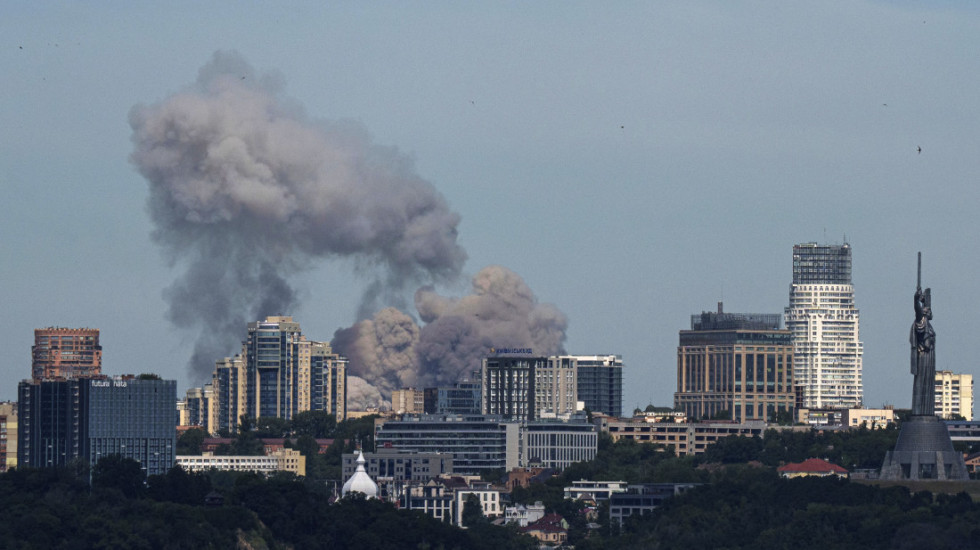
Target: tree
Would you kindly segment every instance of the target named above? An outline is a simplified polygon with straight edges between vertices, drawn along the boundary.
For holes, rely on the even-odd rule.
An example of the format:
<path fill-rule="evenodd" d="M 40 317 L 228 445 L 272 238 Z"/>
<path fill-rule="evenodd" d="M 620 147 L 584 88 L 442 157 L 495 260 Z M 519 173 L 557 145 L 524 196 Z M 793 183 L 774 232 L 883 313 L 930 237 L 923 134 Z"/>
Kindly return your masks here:
<path fill-rule="evenodd" d="M 256 422 L 255 426 L 253 430 L 253 435 L 257 438 L 282 438 L 286 437 L 290 434 L 291 428 L 290 421 L 286 419 L 277 417 L 259 417 Z"/>
<path fill-rule="evenodd" d="M 192 428 L 181 434 L 177 441 L 176 455 L 198 455 L 202 454 L 202 444 L 207 435 L 204 429 L 200 428 Z"/>
<path fill-rule="evenodd" d="M 307 435 L 314 438 L 328 438 L 333 437 L 337 426 L 336 417 L 332 414 L 322 411 L 302 411 L 293 416 L 292 421 L 292 431 L 294 435 L 300 436 Z"/>
<path fill-rule="evenodd" d="M 461 519 L 463 527 L 470 527 L 483 522 L 485 518 L 484 517 L 483 510 L 479 498 L 476 494 L 470 493 L 467 497 L 463 507 Z"/>
<path fill-rule="evenodd" d="M 103 457 L 98 461 L 92 471 L 92 486 L 97 488 L 116 489 L 122 492 L 126 497 L 133 498 L 141 495 L 144 491 L 145 474 L 139 462 L 130 458 L 125 458 L 117 454 Z"/>

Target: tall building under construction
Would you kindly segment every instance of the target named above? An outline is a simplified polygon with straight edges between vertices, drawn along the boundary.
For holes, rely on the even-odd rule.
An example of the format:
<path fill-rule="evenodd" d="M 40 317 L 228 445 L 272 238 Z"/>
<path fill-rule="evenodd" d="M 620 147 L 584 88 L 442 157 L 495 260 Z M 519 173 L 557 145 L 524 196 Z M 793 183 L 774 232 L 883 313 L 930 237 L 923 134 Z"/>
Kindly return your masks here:
<path fill-rule="evenodd" d="M 810 409 L 840 409 L 861 408 L 863 399 L 862 360 L 864 348 L 859 336 L 859 310 L 855 307 L 854 292 L 851 277 L 851 247 L 846 243 L 839 245 L 822 245 L 813 242 L 794 245 L 793 250 L 793 279 L 791 284 L 789 305 L 785 310 L 785 327 L 791 331 L 794 350 L 794 375 L 798 389 L 798 401 L 802 407 Z"/>

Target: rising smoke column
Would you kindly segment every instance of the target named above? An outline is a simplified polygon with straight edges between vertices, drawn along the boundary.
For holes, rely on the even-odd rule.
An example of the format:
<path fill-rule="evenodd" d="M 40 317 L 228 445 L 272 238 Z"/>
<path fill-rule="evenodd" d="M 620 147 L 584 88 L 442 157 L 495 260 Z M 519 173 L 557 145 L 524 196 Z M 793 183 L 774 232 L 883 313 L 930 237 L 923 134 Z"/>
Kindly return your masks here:
<path fill-rule="evenodd" d="M 210 373 L 215 359 L 233 354 L 247 323 L 270 315 L 291 313 L 297 296 L 290 282 L 291 274 L 327 257 L 352 257 L 359 272 L 373 279 L 362 302 L 362 316 L 372 313 L 380 303 L 396 303 L 400 292 L 420 284 L 446 282 L 457 277 L 467 255 L 456 242 L 458 218 L 431 184 L 417 176 L 411 161 L 396 150 L 375 145 L 360 124 L 309 119 L 300 108 L 283 98 L 281 80 L 271 75 L 259 76 L 237 53 L 219 52 L 200 71 L 196 84 L 153 105 L 136 105 L 129 114 L 134 150 L 130 158 L 151 187 L 148 208 L 155 227 L 152 237 L 163 249 L 171 265 L 185 266 L 183 274 L 165 291 L 169 321 L 183 328 L 199 330 L 190 366 L 193 378 L 202 379 Z"/>
<path fill-rule="evenodd" d="M 392 391 L 409 387 L 417 387 L 417 376 L 419 364 L 416 348 L 419 340 L 419 327 L 411 317 L 395 308 L 389 307 L 378 312 L 373 318 L 360 321 L 351 327 L 337 331 L 331 344 L 332 348 L 349 359 L 348 380 L 358 377 L 366 381 L 390 398 Z"/>
<path fill-rule="evenodd" d="M 540 303 L 522 278 L 504 266 L 487 266 L 473 277 L 471 294 L 457 300 L 440 296 L 430 288 L 423 288 L 416 292 L 415 303 L 422 321 L 428 323 L 421 329 L 418 350 L 420 361 L 419 380 L 428 386 L 450 384 L 470 375 L 472 370 L 479 368 L 483 358 L 490 354 L 491 348 L 516 348 L 531 349 L 535 356 L 544 356 L 563 353 L 568 319 L 553 305 Z"/>
<path fill-rule="evenodd" d="M 362 378 L 390 397 L 392 390 L 409 386 L 426 387 L 449 385 L 469 376 L 491 352 L 491 348 L 530 348 L 535 355 L 563 354 L 567 318 L 552 305 L 540 303 L 522 278 L 503 266 L 488 266 L 472 277 L 472 293 L 461 298 L 443 297 L 429 287 L 420 288 L 415 294 L 415 304 L 424 326 L 419 330 L 409 316 L 393 308 L 384 309 L 373 318 L 336 332 L 332 347 L 350 359 L 351 374 Z"/>

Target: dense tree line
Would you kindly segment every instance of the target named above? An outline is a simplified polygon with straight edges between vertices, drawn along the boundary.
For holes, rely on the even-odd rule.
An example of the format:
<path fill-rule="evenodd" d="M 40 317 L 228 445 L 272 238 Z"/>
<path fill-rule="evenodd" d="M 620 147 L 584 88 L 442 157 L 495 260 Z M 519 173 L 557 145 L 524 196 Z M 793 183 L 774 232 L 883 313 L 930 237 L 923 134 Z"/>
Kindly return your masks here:
<path fill-rule="evenodd" d="M 328 490 L 314 490 L 290 475 L 278 475 L 267 479 L 258 475 L 223 472 L 190 475 L 179 468 L 144 481 L 138 462 L 116 456 L 103 458 L 91 471 L 81 464 L 59 469 L 19 469 L 0 475 L 0 509 L 4 509 L 4 521 L 0 523 L 0 547 L 16 549 L 161 548 L 349 548 L 533 549 L 533 541 L 515 531 L 478 522 L 465 531 L 416 512 L 404 511 L 381 501 L 350 498 L 331 504 Z M 206 506 L 205 498 L 220 493 L 223 504 Z"/>
<path fill-rule="evenodd" d="M 903 487 L 882 488 L 835 478 L 780 479 L 772 468 L 734 465 L 714 472 L 712 482 L 670 499 L 651 514 L 627 518 L 621 533 L 599 534 L 583 541 L 576 547 L 585 550 L 624 548 L 644 548 L 661 550 L 700 548 L 731 549 L 777 549 L 797 550 L 834 548 L 843 549 L 952 549 L 980 547 L 980 509 L 966 493 L 933 495 L 928 492 L 911 492 Z"/>
<path fill-rule="evenodd" d="M 613 443 L 607 434 L 601 434 L 596 459 L 572 465 L 551 480 L 513 491 L 512 500 L 523 503 L 542 501 L 550 512 L 559 512 L 570 521 L 569 542 L 583 549 L 630 548 L 795 548 L 953 548 L 980 547 L 980 509 L 967 494 L 947 495 L 924 492 L 914 493 L 902 487 L 881 488 L 845 480 L 812 478 L 789 480 L 778 478 L 776 466 L 818 457 L 852 469 L 879 469 L 887 451 L 894 448 L 899 429 L 892 427 L 876 430 L 860 429 L 835 431 L 801 430 L 768 430 L 762 438 L 733 436 L 721 440 L 696 457 L 677 457 L 670 449 L 626 440 Z M 695 482 L 703 485 L 685 495 L 673 499 L 653 514 L 630 518 L 621 530 L 608 526 L 608 505 L 600 505 L 597 518 L 602 527 L 590 532 L 584 525 L 582 504 L 563 500 L 563 488 L 578 479 L 624 481 L 630 483 Z"/>

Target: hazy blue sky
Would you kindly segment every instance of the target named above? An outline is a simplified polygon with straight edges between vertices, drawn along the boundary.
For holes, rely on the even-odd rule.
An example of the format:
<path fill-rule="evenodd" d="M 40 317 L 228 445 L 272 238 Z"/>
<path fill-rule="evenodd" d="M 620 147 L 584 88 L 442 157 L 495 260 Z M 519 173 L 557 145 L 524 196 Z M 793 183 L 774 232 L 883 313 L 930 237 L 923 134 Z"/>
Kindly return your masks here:
<path fill-rule="evenodd" d="M 911 391 L 907 349 L 917 250 L 923 251 L 923 283 L 933 289 L 938 368 L 978 374 L 980 155 L 980 9 L 971 3 L 781 2 L 502 3 L 293 3 L 276 8 L 236 2 L 5 4 L 0 15 L 0 323 L 0 399 L 15 399 L 17 381 L 28 376 L 34 327 L 100 327 L 106 373 L 156 372 L 190 386 L 185 367 L 195 335 L 170 326 L 161 292 L 178 276 L 149 236 L 148 185 L 131 164 L 129 112 L 135 104 L 153 104 L 191 84 L 216 50 L 236 50 L 257 70 L 279 72 L 287 95 L 315 119 L 352 119 L 366 126 L 376 142 L 414 157 L 416 172 L 435 186 L 460 216 L 459 241 L 469 254 L 466 276 L 495 263 L 520 273 L 539 299 L 568 315 L 567 352 L 622 354 L 626 363 L 624 407 L 670 403 L 675 386 L 677 332 L 688 327 L 690 316 L 724 301 L 727 312 L 781 312 L 787 304 L 794 242 L 851 243 L 856 301 L 861 313 L 866 405 L 910 405 Z M 362 283 L 347 260 L 320 263 L 298 277 L 304 305 L 292 313 L 310 338 L 326 339 L 355 321 Z M 468 288 L 465 279 L 442 294 L 461 294 Z"/>

